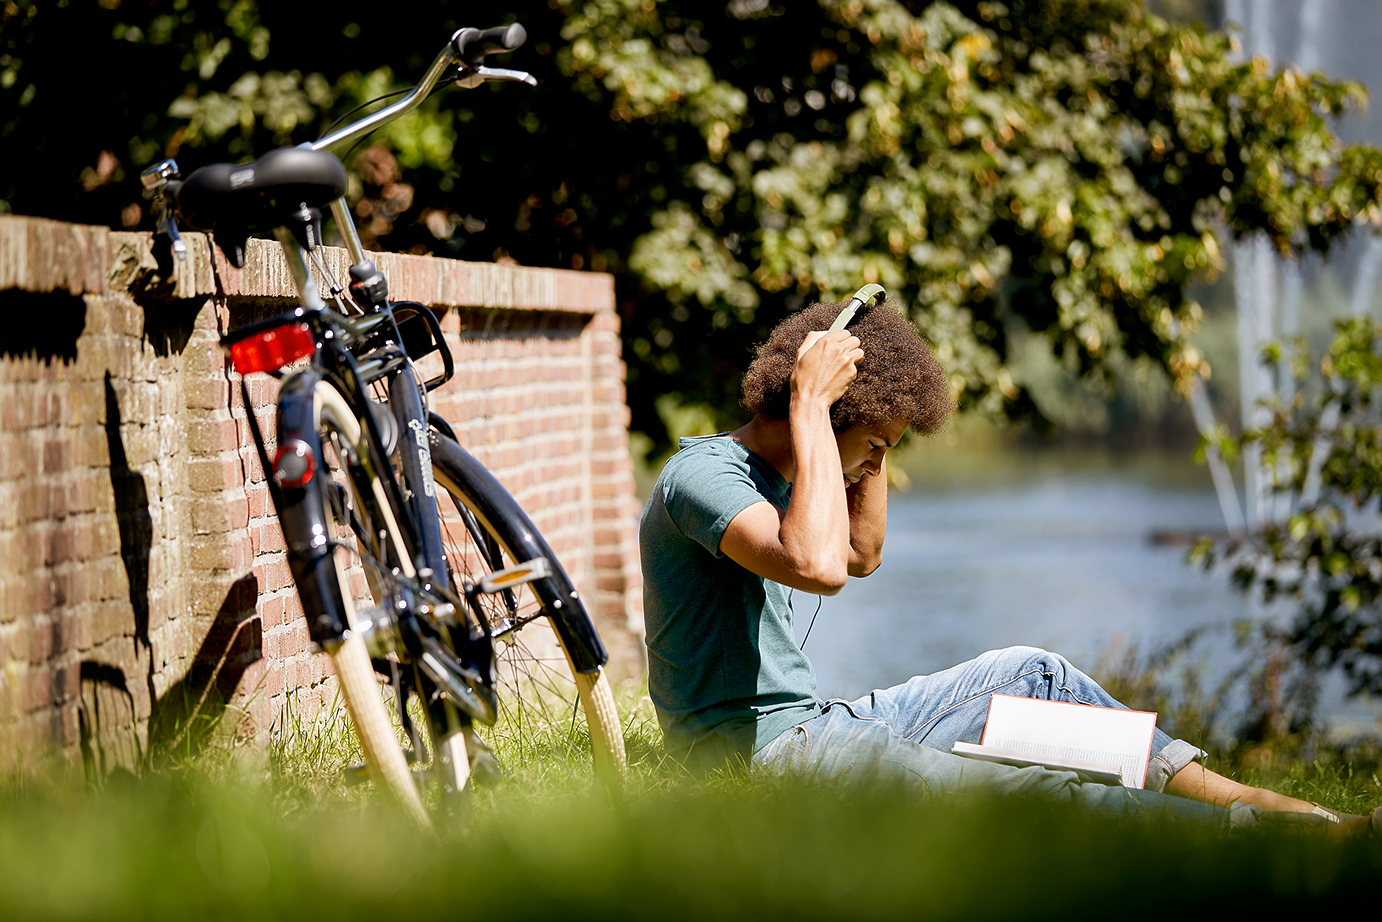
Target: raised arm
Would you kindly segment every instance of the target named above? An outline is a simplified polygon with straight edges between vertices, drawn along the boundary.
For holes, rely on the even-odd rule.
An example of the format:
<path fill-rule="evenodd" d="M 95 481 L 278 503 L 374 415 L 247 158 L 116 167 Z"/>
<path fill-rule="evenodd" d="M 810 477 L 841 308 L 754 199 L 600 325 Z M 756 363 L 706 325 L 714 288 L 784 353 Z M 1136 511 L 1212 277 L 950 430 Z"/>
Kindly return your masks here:
<path fill-rule="evenodd" d="M 785 515 L 766 501 L 749 506 L 733 519 L 721 539 L 720 549 L 735 562 L 761 576 L 792 587 L 820 594 L 835 594 L 846 584 L 852 553 L 849 512 L 839 448 L 830 424 L 829 409 L 854 380 L 856 364 L 863 355 L 858 339 L 844 331 L 830 333 L 810 332 L 798 352 L 792 375 L 789 417 L 792 498 Z"/>

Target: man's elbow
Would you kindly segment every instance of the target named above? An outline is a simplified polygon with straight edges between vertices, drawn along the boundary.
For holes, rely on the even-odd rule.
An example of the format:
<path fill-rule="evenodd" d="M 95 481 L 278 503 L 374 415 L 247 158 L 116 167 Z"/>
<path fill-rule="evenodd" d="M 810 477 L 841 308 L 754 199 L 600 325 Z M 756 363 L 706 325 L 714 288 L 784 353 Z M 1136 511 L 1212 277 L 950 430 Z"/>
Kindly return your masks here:
<path fill-rule="evenodd" d="M 825 580 L 814 580 L 810 581 L 809 585 L 801 588 L 820 596 L 835 596 L 843 589 L 847 581 L 847 578 L 833 579 Z"/>
<path fill-rule="evenodd" d="M 848 569 L 848 575 L 855 578 L 867 577 L 877 570 L 882 561 L 881 552 L 867 556 L 862 556 L 857 559 L 852 559 Z"/>
<path fill-rule="evenodd" d="M 808 585 L 800 587 L 816 594 L 830 596 L 838 594 L 845 586 L 850 574 L 847 562 L 832 560 L 828 561 L 818 561 L 806 571 L 799 574 Z"/>

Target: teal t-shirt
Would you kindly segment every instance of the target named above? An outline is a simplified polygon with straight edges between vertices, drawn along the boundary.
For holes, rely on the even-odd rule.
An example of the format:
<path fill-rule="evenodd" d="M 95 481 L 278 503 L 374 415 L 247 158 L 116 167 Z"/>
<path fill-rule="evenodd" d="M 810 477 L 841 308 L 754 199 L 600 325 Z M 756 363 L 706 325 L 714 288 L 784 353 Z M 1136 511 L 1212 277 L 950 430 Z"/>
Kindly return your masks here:
<path fill-rule="evenodd" d="M 728 524 L 744 509 L 765 499 L 785 512 L 791 488 L 774 467 L 734 439 L 719 435 L 682 440 L 680 449 L 665 465 L 642 517 L 639 535 L 649 667 L 649 686 L 670 755 L 696 767 L 710 767 L 737 756 L 744 759 L 790 727 L 819 713 L 814 669 L 795 641 L 788 587 L 753 574 L 722 554 L 718 546 Z"/>

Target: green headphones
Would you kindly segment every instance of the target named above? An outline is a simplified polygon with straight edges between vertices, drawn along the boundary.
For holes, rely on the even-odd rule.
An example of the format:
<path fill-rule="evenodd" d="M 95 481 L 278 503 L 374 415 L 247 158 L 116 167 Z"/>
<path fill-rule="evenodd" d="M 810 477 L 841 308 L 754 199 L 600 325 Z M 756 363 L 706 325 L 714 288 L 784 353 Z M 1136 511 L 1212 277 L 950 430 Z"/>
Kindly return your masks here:
<path fill-rule="evenodd" d="M 839 313 L 827 332 L 832 332 L 843 329 L 853 320 L 860 309 L 882 303 L 886 298 L 886 290 L 879 284 L 869 284 L 860 288 L 853 296 L 845 307 Z"/>

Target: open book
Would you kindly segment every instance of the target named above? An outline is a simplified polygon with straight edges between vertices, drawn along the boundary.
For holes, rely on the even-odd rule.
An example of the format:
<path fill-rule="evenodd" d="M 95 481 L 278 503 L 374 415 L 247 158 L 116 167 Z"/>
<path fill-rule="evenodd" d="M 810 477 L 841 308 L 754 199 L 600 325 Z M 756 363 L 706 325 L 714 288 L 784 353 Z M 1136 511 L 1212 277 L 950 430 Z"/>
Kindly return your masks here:
<path fill-rule="evenodd" d="M 957 741 L 951 751 L 962 756 L 1023 766 L 1038 765 L 1053 769 L 1075 771 L 1087 780 L 1135 788 L 1143 788 L 1157 715 L 1151 712 L 1082 705 L 995 694 L 992 698 L 981 746 Z"/>

